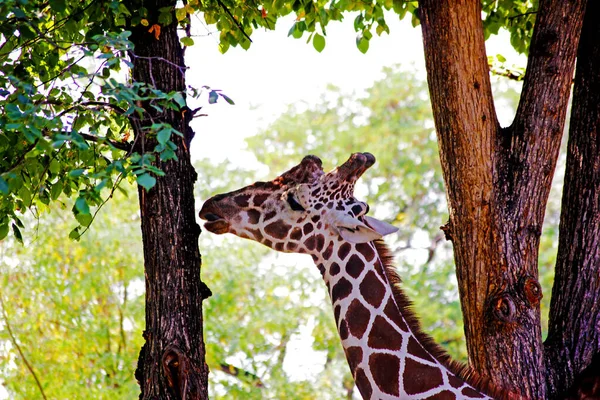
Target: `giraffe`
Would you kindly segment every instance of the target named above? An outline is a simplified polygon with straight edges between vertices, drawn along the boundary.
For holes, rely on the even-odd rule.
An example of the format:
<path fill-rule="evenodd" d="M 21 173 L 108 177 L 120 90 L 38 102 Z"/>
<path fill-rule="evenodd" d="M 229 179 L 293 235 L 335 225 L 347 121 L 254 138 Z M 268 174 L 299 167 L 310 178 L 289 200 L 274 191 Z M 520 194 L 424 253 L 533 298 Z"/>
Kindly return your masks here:
<path fill-rule="evenodd" d="M 375 157 L 369 153 L 354 153 L 345 163 L 328 173 L 324 173 L 321 160 L 315 156 L 307 156 L 297 165 L 270 182 L 259 182 L 232 192 L 213 196 L 204 203 L 198 216 L 205 221 L 204 229 L 216 234 L 230 233 L 259 242 L 277 251 L 301 253 L 311 255 L 325 282 L 333 307 L 334 315 L 340 339 L 357 388 L 364 399 L 463 399 L 518 398 L 501 390 L 466 366 L 454 361 L 427 335 L 420 330 L 419 323 L 399 285 L 401 281 L 392 264 L 392 255 L 381 238 L 398 230 L 391 225 L 367 215 L 369 208 L 367 204 L 356 199 L 353 194 L 356 180 L 375 163 Z"/>

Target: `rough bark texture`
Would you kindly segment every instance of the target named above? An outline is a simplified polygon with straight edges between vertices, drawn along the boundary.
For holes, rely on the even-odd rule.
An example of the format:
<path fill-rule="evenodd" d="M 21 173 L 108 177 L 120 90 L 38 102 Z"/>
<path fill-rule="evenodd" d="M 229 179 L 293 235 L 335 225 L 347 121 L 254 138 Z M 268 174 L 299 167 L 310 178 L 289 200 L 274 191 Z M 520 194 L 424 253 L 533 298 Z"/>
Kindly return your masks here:
<path fill-rule="evenodd" d="M 549 394 L 549 398 L 563 398 L 565 388 L 572 385 L 576 376 L 590 364 L 594 355 L 600 353 L 600 56 L 600 2 L 594 1 L 588 4 L 579 47 L 574 89 L 561 217 L 558 256 L 550 310 L 549 333 L 545 343 Z"/>
<path fill-rule="evenodd" d="M 199 227 L 195 219 L 193 186 L 197 176 L 190 162 L 189 146 L 193 133 L 189 125 L 189 113 L 170 110 L 160 112 L 143 103 L 146 113 L 141 123 L 134 123 L 136 139 L 135 150 L 140 153 L 153 150 L 157 142 L 146 137 L 144 128 L 155 122 L 166 122 L 184 134 L 186 138 L 172 137 L 177 146 L 176 154 L 179 160 L 164 162 L 157 161 L 156 165 L 165 172 L 165 177 L 157 177 L 156 185 L 149 191 L 139 187 L 146 284 L 146 328 L 144 335 L 146 342 L 140 353 L 136 374 L 141 390 L 140 399 L 208 399 L 207 386 L 208 369 L 204 361 L 205 352 L 203 340 L 201 301 L 211 293 L 200 279 L 201 258 L 198 248 Z M 136 46 L 131 56 L 134 66 L 132 73 L 134 81 L 148 83 L 165 92 L 178 91 L 185 92 L 185 82 L 183 53 L 174 24 L 162 27 L 158 38 L 144 26 L 133 27 L 131 40 Z M 161 7 L 175 6 L 175 0 L 145 0 L 144 5 L 150 12 L 148 19 L 151 25 L 157 23 L 158 11 Z"/>
<path fill-rule="evenodd" d="M 510 389 L 528 398 L 545 398 L 546 386 L 540 320 L 539 302 L 542 294 L 538 279 L 537 257 L 544 212 L 554 171 L 564 124 L 575 56 L 586 2 L 540 1 L 523 92 L 515 120 L 510 127 L 502 129 L 497 122 L 491 92 L 479 1 L 444 1 L 422 0 L 420 7 L 428 80 L 449 204 L 450 220 L 443 230 L 453 243 L 469 359 L 473 367 L 499 385 Z"/>

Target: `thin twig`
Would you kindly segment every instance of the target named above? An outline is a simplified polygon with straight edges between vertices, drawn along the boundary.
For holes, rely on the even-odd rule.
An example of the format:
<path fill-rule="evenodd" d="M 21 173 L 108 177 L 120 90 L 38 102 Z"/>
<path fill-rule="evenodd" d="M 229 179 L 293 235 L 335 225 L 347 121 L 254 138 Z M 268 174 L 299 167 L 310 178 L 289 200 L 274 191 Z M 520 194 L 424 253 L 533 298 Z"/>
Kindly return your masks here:
<path fill-rule="evenodd" d="M 230 17 L 234 23 L 242 33 L 251 43 L 253 42 L 251 38 L 247 35 L 243 29 L 243 28 L 239 23 L 234 17 L 227 7 L 225 6 L 221 0 L 217 0 L 218 3 Z"/>
<path fill-rule="evenodd" d="M 37 376 L 31 365 L 25 356 L 15 337 L 13 333 L 3 301 L 3 296 L 0 292 L 0 306 L 2 307 L 3 315 L 3 320 L 9 334 L 11 341 L 17 350 L 24 363 L 34 379 L 44 400 L 48 400 L 47 399 L 40 381 Z"/>

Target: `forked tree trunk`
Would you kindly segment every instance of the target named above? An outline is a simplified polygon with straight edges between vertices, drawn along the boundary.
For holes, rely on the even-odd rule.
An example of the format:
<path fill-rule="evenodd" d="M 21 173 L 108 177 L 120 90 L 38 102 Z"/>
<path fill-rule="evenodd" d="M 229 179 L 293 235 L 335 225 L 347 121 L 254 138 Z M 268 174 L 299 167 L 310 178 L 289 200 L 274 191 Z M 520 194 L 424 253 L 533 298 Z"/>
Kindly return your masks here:
<path fill-rule="evenodd" d="M 539 304 L 542 293 L 538 280 L 538 249 L 545 208 L 555 167 L 564 125 L 576 53 L 585 7 L 585 1 L 569 2 L 561 0 L 540 1 L 521 100 L 513 124 L 506 129 L 499 126 L 494 108 L 484 43 L 480 1 L 422 0 L 419 4 L 430 92 L 451 219 L 443 229 L 453 244 L 470 364 L 496 383 L 532 399 L 546 398 L 546 380 L 541 333 Z"/>
<path fill-rule="evenodd" d="M 157 177 L 156 185 L 148 192 L 140 186 L 139 191 L 146 283 L 146 328 L 144 334 L 146 342 L 140 353 L 136 374 L 141 390 L 140 399 L 207 399 L 207 385 L 208 369 L 205 363 L 201 301 L 211 293 L 200 279 L 201 258 L 198 248 L 199 227 L 196 223 L 193 190 L 196 174 L 190 162 L 189 145 L 194 133 L 189 126 L 190 117 L 189 113 L 168 110 L 160 112 L 144 103 L 145 113 L 142 123 L 133 124 L 136 138 L 135 149 L 140 154 L 154 149 L 157 141 L 145 136 L 144 128 L 155 122 L 167 123 L 184 134 L 185 138 L 174 136 L 170 139 L 177 144 L 177 160 L 154 163 L 165 173 L 165 177 Z M 159 37 L 143 25 L 133 26 L 131 39 L 135 46 L 131 59 L 134 64 L 132 75 L 134 81 L 147 83 L 165 92 L 185 92 L 185 68 L 182 50 L 177 33 L 177 22 L 161 27 Z M 143 5 L 149 12 L 148 19 L 149 25 L 158 24 L 159 9 L 163 7 L 175 7 L 175 0 L 146 0 Z"/>
<path fill-rule="evenodd" d="M 548 338 L 545 343 L 548 375 L 549 398 L 562 398 L 566 388 L 570 387 L 576 377 L 591 361 L 593 356 L 600 351 L 600 115 L 600 1 L 590 1 L 587 7 L 578 53 L 568 145 L 568 153 L 561 213 L 559 248 L 550 311 Z"/>

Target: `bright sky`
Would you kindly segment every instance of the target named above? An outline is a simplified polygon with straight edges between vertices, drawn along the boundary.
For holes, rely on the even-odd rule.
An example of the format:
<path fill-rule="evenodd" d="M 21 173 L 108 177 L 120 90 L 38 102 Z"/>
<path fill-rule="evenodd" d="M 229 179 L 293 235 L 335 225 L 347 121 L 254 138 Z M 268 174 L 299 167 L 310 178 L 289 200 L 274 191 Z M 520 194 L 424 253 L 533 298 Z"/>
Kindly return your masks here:
<path fill-rule="evenodd" d="M 425 75 L 424 60 L 420 27 L 413 28 L 409 19 L 400 22 L 395 15 L 390 13 L 386 17 L 391 33 L 372 37 L 368 52 L 364 55 L 357 49 L 355 43 L 356 33 L 353 27 L 354 15 L 348 15 L 343 22 L 333 22 L 327 27 L 326 48 L 319 54 L 310 43 L 306 43 L 307 34 L 301 40 L 286 36 L 294 20 L 291 16 L 281 19 L 277 24 L 275 31 L 258 30 L 252 34 L 253 43 L 247 51 L 239 47 L 232 48 L 224 55 L 218 51 L 218 35 L 213 27 L 208 28 L 198 19 L 193 20 L 198 37 L 194 37 L 195 45 L 186 50 L 186 62 L 190 68 L 187 75 L 188 84 L 197 88 L 207 85 L 214 89 L 220 89 L 237 103 L 232 106 L 221 100 L 215 105 L 208 105 L 202 110 L 210 116 L 195 119 L 193 126 L 197 136 L 192 145 L 193 158 L 208 157 L 218 162 L 226 158 L 236 163 L 255 160 L 252 155 L 243 151 L 245 145 L 243 138 L 254 134 L 262 127 L 285 111 L 287 105 L 298 102 L 315 103 L 328 84 L 334 84 L 346 92 L 364 90 L 380 77 L 383 67 L 399 63 L 405 66 L 413 65 Z M 489 55 L 502 54 L 509 60 L 520 61 L 508 43 L 508 36 L 494 36 L 486 43 Z"/>
<path fill-rule="evenodd" d="M 416 68 L 424 70 L 420 29 L 413 29 L 409 22 L 401 22 L 393 15 L 389 15 L 390 35 L 376 36 L 371 40 L 370 49 L 365 55 L 356 48 L 352 16 L 347 17 L 342 23 L 334 22 L 327 28 L 326 48 L 319 54 L 310 43 L 306 44 L 306 37 L 297 40 L 286 35 L 293 22 L 293 17 L 284 18 L 278 22 L 275 31 L 256 30 L 252 36 L 253 43 L 248 51 L 239 48 L 231 48 L 224 56 L 218 52 L 218 34 L 194 38 L 196 45 L 187 49 L 186 60 L 190 68 L 187 76 L 188 84 L 198 88 L 204 85 L 221 90 L 235 101 L 236 105 L 232 107 L 223 101 L 216 105 L 209 105 L 203 109 L 210 116 L 196 119 L 193 125 L 197 135 L 192 147 L 193 157 L 209 157 L 220 160 L 226 157 L 237 162 L 252 157 L 242 151 L 244 145 L 243 138 L 256 133 L 259 128 L 283 112 L 288 104 L 299 102 L 315 103 L 329 83 L 348 91 L 366 89 L 381 75 L 382 68 L 396 63 L 408 64 L 413 62 Z M 202 26 L 201 32 L 205 34 L 207 29 Z"/>

